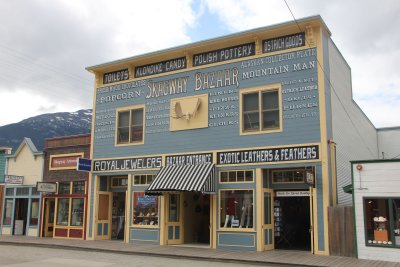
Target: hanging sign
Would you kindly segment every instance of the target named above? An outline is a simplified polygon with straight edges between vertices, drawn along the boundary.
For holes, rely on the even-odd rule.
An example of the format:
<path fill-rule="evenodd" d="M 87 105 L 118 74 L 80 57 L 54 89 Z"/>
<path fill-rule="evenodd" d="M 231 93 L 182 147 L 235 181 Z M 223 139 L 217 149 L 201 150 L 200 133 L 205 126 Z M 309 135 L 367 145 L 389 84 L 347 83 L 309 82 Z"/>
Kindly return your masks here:
<path fill-rule="evenodd" d="M 56 193 L 57 191 L 57 183 L 45 182 L 37 182 L 36 186 L 36 190 L 37 192 L 52 193 Z"/>
<path fill-rule="evenodd" d="M 169 72 L 187 68 L 187 66 L 186 57 L 180 57 L 182 58 L 177 58 L 165 61 L 150 64 L 141 66 L 135 67 L 135 78 L 138 78 L 157 74 Z"/>
<path fill-rule="evenodd" d="M 262 41 L 262 49 L 263 53 L 268 53 L 283 50 L 288 49 L 305 46 L 305 34 L 306 33 L 303 32 L 295 34 L 280 37 L 271 39 L 267 39 Z"/>
<path fill-rule="evenodd" d="M 311 145 L 309 146 L 290 147 L 276 148 L 269 148 L 253 150 L 230 151 L 220 152 L 217 153 L 217 164 L 220 165 L 237 164 L 256 163 L 279 162 L 301 161 L 310 160 L 314 160 L 319 159 L 319 149 L 318 145 Z"/>
<path fill-rule="evenodd" d="M 236 46 L 229 47 L 193 55 L 193 66 L 200 66 L 230 60 L 247 57 L 255 55 L 255 42 L 249 43 Z"/>
<path fill-rule="evenodd" d="M 120 70 L 112 72 L 105 73 L 103 76 L 103 84 L 105 84 L 117 82 L 127 80 L 129 79 L 129 70 L 127 69 L 122 69 L 124 70 Z"/>
<path fill-rule="evenodd" d="M 90 172 L 91 170 L 91 161 L 90 159 L 82 158 L 78 158 L 77 164 L 76 168 L 77 166 L 77 171 L 83 171 Z"/>
<path fill-rule="evenodd" d="M 5 177 L 5 183 L 8 184 L 18 184 L 22 185 L 23 184 L 24 176 L 8 175 L 3 176 Z"/>

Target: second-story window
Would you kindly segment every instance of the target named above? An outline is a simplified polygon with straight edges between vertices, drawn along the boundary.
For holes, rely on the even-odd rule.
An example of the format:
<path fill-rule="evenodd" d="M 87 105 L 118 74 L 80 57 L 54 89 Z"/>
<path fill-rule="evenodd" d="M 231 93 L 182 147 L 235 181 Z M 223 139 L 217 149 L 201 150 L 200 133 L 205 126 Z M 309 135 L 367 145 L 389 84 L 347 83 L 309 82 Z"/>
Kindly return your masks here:
<path fill-rule="evenodd" d="M 117 144 L 128 144 L 143 143 L 143 137 L 144 127 L 143 118 L 144 110 L 141 106 L 140 108 L 134 108 L 127 110 L 119 111 L 117 114 Z"/>

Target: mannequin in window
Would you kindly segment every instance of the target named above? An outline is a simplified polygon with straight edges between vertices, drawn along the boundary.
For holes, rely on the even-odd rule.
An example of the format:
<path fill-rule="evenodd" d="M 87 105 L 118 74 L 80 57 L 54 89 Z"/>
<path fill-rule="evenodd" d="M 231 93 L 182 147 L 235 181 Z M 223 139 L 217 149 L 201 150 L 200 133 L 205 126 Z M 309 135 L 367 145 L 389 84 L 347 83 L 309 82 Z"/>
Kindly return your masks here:
<path fill-rule="evenodd" d="M 240 228 L 244 227 L 246 221 L 246 227 L 248 228 L 250 225 L 250 217 L 252 210 L 252 193 L 248 191 L 244 193 L 244 196 L 242 210 L 242 214 L 240 224 Z"/>
<path fill-rule="evenodd" d="M 226 216 L 225 223 L 223 227 L 227 227 L 229 220 L 232 228 L 232 220 L 234 219 L 235 211 L 235 202 L 236 202 L 234 197 L 233 194 L 229 194 L 227 201 L 226 210 Z"/>

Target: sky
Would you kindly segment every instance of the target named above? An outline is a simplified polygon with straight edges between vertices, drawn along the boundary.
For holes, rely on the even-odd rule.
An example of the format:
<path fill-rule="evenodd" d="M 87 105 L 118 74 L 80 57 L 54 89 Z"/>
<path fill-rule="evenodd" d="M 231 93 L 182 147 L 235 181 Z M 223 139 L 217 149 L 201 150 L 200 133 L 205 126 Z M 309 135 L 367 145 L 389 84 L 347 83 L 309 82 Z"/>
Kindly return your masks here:
<path fill-rule="evenodd" d="M 0 2 L 0 126 L 18 122 L 29 117 L 45 113 L 62 112 L 71 112 L 81 109 L 92 108 L 94 76 L 84 68 L 107 62 L 155 51 L 226 35 L 250 29 L 291 21 L 293 18 L 284 0 L 149 0 L 145 1 L 131 0 L 15 0 Z M 383 0 L 379 1 L 365 0 L 333 0 L 329 1 L 313 0 L 285 0 L 296 19 L 317 15 L 321 15 L 332 34 L 332 39 L 352 69 L 353 98 L 376 128 L 400 126 L 400 73 L 399 69 L 400 55 L 400 4 L 398 0 Z"/>

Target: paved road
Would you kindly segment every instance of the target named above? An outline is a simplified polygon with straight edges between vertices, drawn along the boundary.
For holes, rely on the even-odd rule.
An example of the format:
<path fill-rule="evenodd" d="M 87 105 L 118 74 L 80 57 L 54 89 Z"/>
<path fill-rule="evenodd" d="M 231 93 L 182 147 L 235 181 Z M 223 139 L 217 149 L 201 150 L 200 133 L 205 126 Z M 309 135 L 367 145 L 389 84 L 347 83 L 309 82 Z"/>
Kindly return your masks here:
<path fill-rule="evenodd" d="M 214 266 L 223 267 L 238 267 L 251 266 L 248 264 L 238 264 L 230 262 L 213 262 L 194 260 L 144 256 L 134 255 L 129 255 L 109 253 L 93 252 L 71 250 L 47 248 L 19 246 L 0 245 L 0 266 L 25 267 L 78 267 L 82 266 L 87 267 L 104 267 L 127 266 L 133 266 L 137 267 L 144 266 L 148 267 L 152 266 L 195 267 L 205 266 L 210 267 Z"/>

